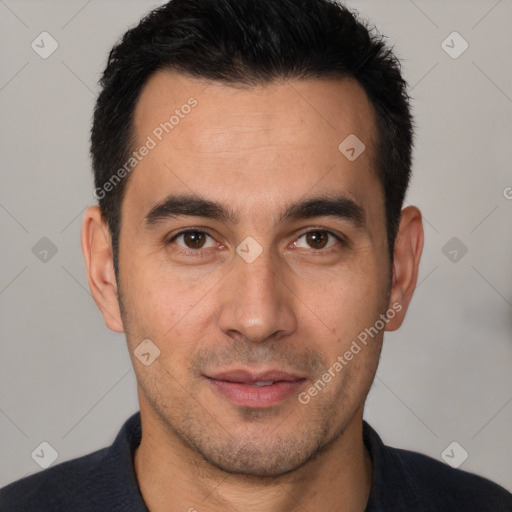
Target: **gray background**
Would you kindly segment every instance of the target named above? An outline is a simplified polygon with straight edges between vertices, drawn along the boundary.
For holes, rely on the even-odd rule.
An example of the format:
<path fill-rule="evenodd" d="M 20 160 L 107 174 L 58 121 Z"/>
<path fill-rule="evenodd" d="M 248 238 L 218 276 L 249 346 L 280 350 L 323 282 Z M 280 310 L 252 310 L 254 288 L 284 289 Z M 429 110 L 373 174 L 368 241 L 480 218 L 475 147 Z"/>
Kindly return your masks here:
<path fill-rule="evenodd" d="M 510 0 L 448 1 L 374 1 L 349 2 L 393 41 L 410 85 L 417 125 L 414 176 L 407 202 L 418 205 L 424 213 L 426 240 L 418 287 L 404 326 L 396 333 L 387 334 L 381 364 L 367 404 L 366 417 L 387 443 L 426 453 L 438 459 L 449 444 L 456 440 L 470 455 L 460 468 L 483 475 L 512 490 L 512 198 L 511 148 L 512 120 L 511 30 L 512 4 Z M 124 420 L 137 409 L 135 380 L 123 337 L 107 331 L 89 293 L 79 243 L 81 219 L 85 207 L 94 202 L 88 148 L 90 121 L 99 76 L 113 42 L 150 8 L 158 5 L 154 1 L 0 0 L 0 67 L 1 163 L 0 216 L 2 232 L 0 282 L 1 334 L 0 383 L 0 486 L 40 469 L 30 454 L 45 440 L 59 453 L 55 464 L 110 444 Z M 440 43 L 455 30 L 469 43 L 469 48 L 455 60 L 444 51 Z M 30 46 L 42 31 L 48 31 L 60 47 L 44 60 Z M 58 250 L 53 256 L 47 241 L 38 242 L 46 236 Z M 462 453 L 458 447 L 449 455 L 459 461 Z M 447 39 L 455 52 L 462 41 Z"/>

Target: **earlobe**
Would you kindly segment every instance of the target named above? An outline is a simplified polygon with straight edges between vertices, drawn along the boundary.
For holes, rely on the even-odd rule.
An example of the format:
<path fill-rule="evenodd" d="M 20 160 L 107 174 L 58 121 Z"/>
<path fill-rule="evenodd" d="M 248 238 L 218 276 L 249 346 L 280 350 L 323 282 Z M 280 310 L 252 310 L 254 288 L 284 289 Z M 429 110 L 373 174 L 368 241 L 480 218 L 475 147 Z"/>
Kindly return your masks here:
<path fill-rule="evenodd" d="M 105 323 L 109 329 L 115 332 L 123 332 L 123 328 L 118 297 L 117 284 L 113 264 L 113 255 L 110 234 L 106 223 L 98 206 L 92 206 L 87 209 L 84 215 L 82 227 L 81 242 L 86 268 L 90 290 L 93 297 L 104 318 Z"/>
<path fill-rule="evenodd" d="M 424 237 L 421 211 L 412 205 L 402 210 L 400 225 L 394 248 L 393 274 L 388 307 L 399 312 L 386 324 L 386 331 L 392 331 L 398 329 L 402 324 L 408 307 L 413 295 L 417 282 L 419 265 L 423 248 Z"/>

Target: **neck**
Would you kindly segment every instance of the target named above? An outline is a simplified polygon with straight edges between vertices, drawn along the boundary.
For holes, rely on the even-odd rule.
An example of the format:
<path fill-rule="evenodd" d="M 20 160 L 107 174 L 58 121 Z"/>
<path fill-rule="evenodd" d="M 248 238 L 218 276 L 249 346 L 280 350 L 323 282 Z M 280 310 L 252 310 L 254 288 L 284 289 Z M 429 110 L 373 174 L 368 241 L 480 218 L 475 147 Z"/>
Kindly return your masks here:
<path fill-rule="evenodd" d="M 225 473 L 204 460 L 197 452 L 177 439 L 153 412 L 141 403 L 142 440 L 134 455 L 135 472 L 143 498 L 150 512 L 201 511 L 219 512 L 224 511 L 271 512 L 315 510 L 350 511 L 364 511 L 370 493 L 372 470 L 370 457 L 365 448 L 362 436 L 362 409 L 355 414 L 340 436 L 336 439 L 321 453 L 297 469 L 280 477 L 270 478 L 255 477 Z"/>

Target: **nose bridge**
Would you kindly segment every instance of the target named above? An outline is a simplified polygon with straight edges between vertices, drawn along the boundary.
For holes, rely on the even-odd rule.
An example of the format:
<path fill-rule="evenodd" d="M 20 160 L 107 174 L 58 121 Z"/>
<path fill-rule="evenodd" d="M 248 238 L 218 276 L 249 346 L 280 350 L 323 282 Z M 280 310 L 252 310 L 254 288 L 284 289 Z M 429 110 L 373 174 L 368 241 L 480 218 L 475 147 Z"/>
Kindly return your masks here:
<path fill-rule="evenodd" d="M 261 303 L 266 302 L 270 303 L 275 302 L 277 306 L 280 293 L 278 289 L 282 285 L 276 275 L 276 271 L 272 267 L 272 261 L 268 252 L 258 257 L 255 261 L 249 263 L 245 261 L 238 261 L 237 265 L 239 269 L 239 283 L 242 285 L 240 289 L 242 301 L 248 304 L 255 303 L 261 310 Z"/>
<path fill-rule="evenodd" d="M 255 259 L 244 259 L 244 253 L 236 257 L 233 269 L 230 273 L 229 279 L 225 284 L 220 319 L 220 328 L 227 334 L 231 336 L 242 336 L 252 341 L 263 341 L 271 337 L 279 337 L 293 332 L 297 326 L 291 294 L 278 275 L 279 270 L 272 260 L 272 253 L 263 250 Z M 246 248 L 241 244 L 240 250 Z"/>

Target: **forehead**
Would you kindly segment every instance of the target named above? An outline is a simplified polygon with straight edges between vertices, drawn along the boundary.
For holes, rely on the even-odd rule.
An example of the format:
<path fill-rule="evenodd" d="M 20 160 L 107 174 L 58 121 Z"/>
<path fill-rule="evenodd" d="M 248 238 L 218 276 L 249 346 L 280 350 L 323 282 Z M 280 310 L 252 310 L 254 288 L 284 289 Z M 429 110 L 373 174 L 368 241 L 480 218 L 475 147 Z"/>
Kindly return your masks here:
<path fill-rule="evenodd" d="M 158 71 L 151 76 L 143 88 L 134 112 L 135 133 L 139 138 L 170 119 L 173 113 L 178 115 L 181 129 L 171 131 L 177 148 L 189 134 L 187 129 L 196 130 L 192 139 L 188 138 L 189 147 L 204 153 L 224 148 L 228 134 L 233 131 L 232 141 L 236 136 L 237 144 L 246 143 L 239 150 L 255 148 L 259 141 L 251 130 L 261 133 L 265 130 L 281 136 L 275 141 L 280 143 L 283 137 L 292 142 L 296 133 L 308 131 L 324 138 L 327 133 L 336 141 L 346 133 L 349 128 L 354 130 L 370 144 L 375 125 L 373 108 L 361 86 L 352 78 L 296 80 L 252 87 L 237 85 L 232 86 L 222 83 L 202 80 L 171 71 Z M 201 115 L 189 116 L 185 124 L 182 111 L 191 97 L 199 104 L 194 113 Z M 246 133 L 246 137 L 240 137 L 242 131 Z M 214 137 L 221 134 L 223 138 Z M 317 142 L 316 137 L 311 143 Z"/>
<path fill-rule="evenodd" d="M 364 193 L 379 188 L 373 165 L 374 141 L 376 137 L 374 110 L 361 86 L 353 79 L 298 80 L 254 87 L 234 87 L 216 82 L 208 82 L 168 71 L 160 71 L 151 76 L 141 93 L 134 114 L 134 148 L 140 148 L 151 138 L 153 148 L 137 165 L 127 188 L 127 195 L 136 192 L 141 206 L 147 210 L 163 196 L 173 193 L 198 193 L 229 204 L 236 210 L 237 206 L 243 207 L 270 208 L 282 204 L 285 198 L 302 197 L 315 187 L 319 193 L 329 192 L 334 186 L 364 204 Z M 366 148 L 356 160 L 350 160 L 338 147 L 346 140 Z"/>

